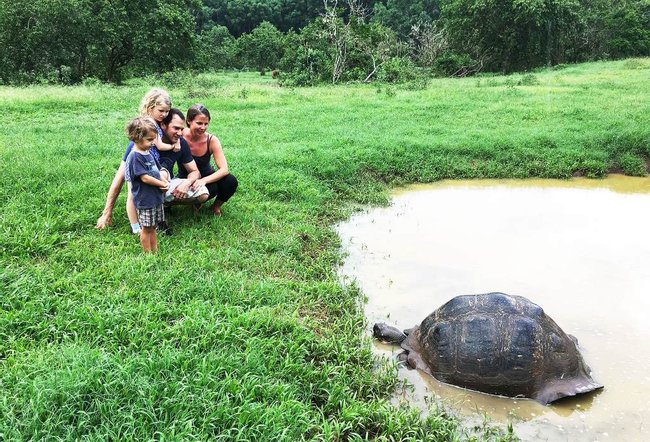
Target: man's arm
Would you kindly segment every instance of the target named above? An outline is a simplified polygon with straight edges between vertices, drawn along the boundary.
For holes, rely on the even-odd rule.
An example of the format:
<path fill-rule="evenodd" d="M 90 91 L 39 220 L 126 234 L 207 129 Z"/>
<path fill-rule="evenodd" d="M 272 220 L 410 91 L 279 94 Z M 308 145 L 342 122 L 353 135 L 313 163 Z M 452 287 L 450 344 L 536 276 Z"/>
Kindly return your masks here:
<path fill-rule="evenodd" d="M 187 178 L 188 182 L 188 188 L 192 186 L 196 180 L 198 180 L 201 176 L 195 161 L 193 160 L 189 163 L 184 164 L 185 167 L 188 174 Z"/>
<path fill-rule="evenodd" d="M 96 229 L 102 229 L 112 225 L 112 213 L 116 202 L 124 182 L 125 162 L 122 161 L 115 175 L 108 192 L 104 208 L 102 214 L 98 219 L 96 225 Z"/>
<path fill-rule="evenodd" d="M 182 165 L 186 170 L 188 174 L 187 178 L 180 184 L 176 187 L 172 193 L 173 196 L 178 199 L 183 199 L 187 197 L 187 193 L 196 180 L 200 179 L 200 173 L 196 164 L 194 160 L 191 161 Z"/>

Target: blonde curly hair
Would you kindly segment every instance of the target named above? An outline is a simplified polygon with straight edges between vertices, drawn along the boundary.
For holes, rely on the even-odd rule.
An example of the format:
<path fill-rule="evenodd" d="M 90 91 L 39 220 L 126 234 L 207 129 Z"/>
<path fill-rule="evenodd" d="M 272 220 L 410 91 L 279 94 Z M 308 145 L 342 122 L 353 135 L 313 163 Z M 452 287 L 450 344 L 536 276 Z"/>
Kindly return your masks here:
<path fill-rule="evenodd" d="M 162 104 L 166 105 L 170 108 L 172 107 L 172 103 L 170 95 L 164 89 L 154 88 L 147 92 L 144 96 L 141 101 L 139 109 L 140 115 L 145 116 L 149 115 L 151 110 L 157 106 Z"/>

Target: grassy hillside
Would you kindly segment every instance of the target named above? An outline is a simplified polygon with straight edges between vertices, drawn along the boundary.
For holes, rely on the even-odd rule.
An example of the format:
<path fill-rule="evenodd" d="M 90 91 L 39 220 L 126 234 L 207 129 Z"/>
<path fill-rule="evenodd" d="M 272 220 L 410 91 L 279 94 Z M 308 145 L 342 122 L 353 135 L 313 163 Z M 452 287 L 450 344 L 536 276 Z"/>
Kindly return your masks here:
<path fill-rule="evenodd" d="M 385 402 L 396 381 L 392 368 L 377 364 L 361 334 L 365 326 L 358 292 L 340 287 L 335 271 L 340 258 L 333 222 L 349 214 L 357 204 L 383 204 L 389 186 L 448 178 L 601 176 L 612 170 L 643 175 L 650 152 L 650 59 L 585 64 L 521 75 L 435 80 L 426 85 L 386 86 L 364 85 L 291 89 L 254 74 L 205 75 L 168 77 L 166 81 L 141 80 L 124 87 L 105 86 L 0 88 L 0 105 L 6 114 L 0 151 L 7 164 L 0 177 L 0 439 L 131 440 L 347 440 L 359 438 L 442 440 L 464 438 L 454 421 L 437 411 L 423 421 L 414 411 L 394 409 Z M 181 110 L 199 101 L 212 111 L 211 131 L 219 136 L 240 188 L 219 219 L 177 208 L 171 218 L 175 236 L 160 238 L 158 256 L 143 256 L 137 238 L 129 233 L 122 193 L 114 215 L 114 227 L 104 232 L 93 229 L 125 145 L 124 125 L 136 112 L 140 97 L 154 85 L 166 87 Z"/>

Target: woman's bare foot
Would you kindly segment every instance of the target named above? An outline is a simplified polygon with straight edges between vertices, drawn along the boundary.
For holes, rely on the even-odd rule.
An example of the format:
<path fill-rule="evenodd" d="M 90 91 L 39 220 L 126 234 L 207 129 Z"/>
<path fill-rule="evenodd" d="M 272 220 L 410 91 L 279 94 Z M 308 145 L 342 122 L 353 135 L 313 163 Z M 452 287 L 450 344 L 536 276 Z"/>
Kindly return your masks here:
<path fill-rule="evenodd" d="M 212 210 L 214 215 L 218 217 L 222 216 L 221 208 L 222 202 L 216 202 L 211 206 L 211 210 Z"/>

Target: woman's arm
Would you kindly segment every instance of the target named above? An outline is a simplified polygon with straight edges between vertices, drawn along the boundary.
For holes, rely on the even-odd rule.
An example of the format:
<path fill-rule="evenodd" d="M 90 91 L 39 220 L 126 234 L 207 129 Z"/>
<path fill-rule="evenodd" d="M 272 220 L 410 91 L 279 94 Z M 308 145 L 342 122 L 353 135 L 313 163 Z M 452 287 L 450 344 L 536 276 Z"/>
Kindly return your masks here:
<path fill-rule="evenodd" d="M 215 182 L 228 175 L 229 173 L 228 165 L 220 141 L 216 136 L 212 136 L 209 147 L 217 167 L 217 170 L 213 173 L 196 181 L 192 187 L 195 190 L 204 185 Z"/>
<path fill-rule="evenodd" d="M 103 229 L 112 225 L 112 213 L 116 202 L 124 182 L 125 164 L 123 160 L 116 172 L 108 192 L 104 208 L 102 214 L 98 219 L 96 225 L 96 229 Z"/>

